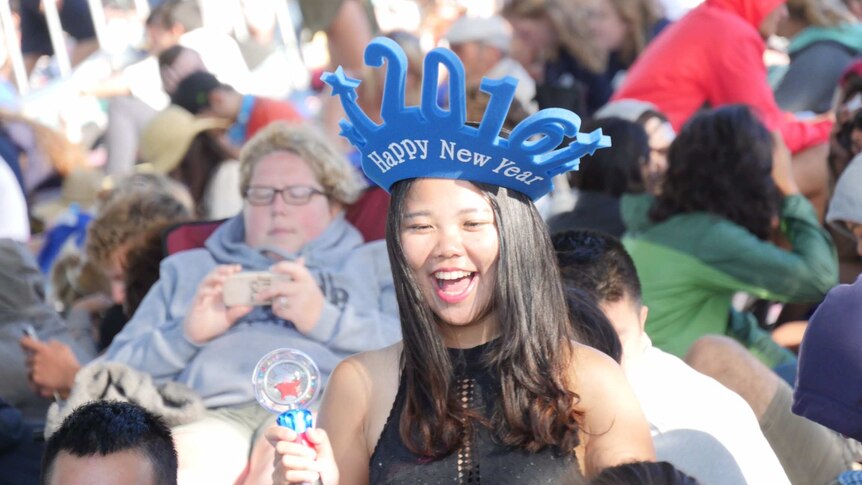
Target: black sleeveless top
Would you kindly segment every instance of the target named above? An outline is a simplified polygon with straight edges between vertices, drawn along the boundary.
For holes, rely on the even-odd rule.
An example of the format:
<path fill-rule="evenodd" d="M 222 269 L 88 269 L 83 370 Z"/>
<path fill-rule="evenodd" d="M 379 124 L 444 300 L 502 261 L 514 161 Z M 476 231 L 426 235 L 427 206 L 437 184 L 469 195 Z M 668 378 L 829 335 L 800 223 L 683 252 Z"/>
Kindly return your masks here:
<path fill-rule="evenodd" d="M 480 425 L 474 426 L 474 432 L 458 450 L 445 457 L 435 460 L 413 454 L 402 442 L 398 423 L 405 404 L 405 383 L 402 377 L 392 409 L 370 460 L 370 484 L 445 484 L 466 485 L 491 484 L 495 485 L 516 484 L 581 484 L 585 483 L 573 454 L 561 455 L 556 450 L 548 449 L 535 453 L 499 444 L 486 427 Z M 449 349 L 451 359 L 456 370 L 459 397 L 465 405 L 481 412 L 485 417 L 490 419 L 499 386 L 483 362 L 483 356 L 493 341 L 470 349 Z"/>

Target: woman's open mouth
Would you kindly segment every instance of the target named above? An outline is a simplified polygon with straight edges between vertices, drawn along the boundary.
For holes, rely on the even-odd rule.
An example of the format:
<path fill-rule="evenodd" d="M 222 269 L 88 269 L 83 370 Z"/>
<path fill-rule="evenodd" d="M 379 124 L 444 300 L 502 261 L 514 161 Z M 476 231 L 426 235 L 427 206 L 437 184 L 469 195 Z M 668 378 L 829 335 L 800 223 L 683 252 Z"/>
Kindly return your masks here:
<path fill-rule="evenodd" d="M 457 303 L 463 300 L 468 296 L 475 286 L 477 278 L 477 273 L 459 270 L 447 271 L 440 270 L 432 274 L 436 284 L 435 288 L 440 299 L 446 303 L 452 304 Z"/>

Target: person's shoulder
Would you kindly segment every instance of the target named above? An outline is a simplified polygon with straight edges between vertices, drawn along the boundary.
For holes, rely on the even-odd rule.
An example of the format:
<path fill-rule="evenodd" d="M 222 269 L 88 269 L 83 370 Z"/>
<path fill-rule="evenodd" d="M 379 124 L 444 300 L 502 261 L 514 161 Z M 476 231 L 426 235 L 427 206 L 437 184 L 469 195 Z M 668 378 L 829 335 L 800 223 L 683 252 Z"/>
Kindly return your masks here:
<path fill-rule="evenodd" d="M 399 374 L 402 345 L 400 341 L 387 347 L 377 350 L 358 353 L 344 359 L 334 368 L 327 385 L 327 394 L 332 394 L 335 401 L 345 403 L 350 402 L 353 410 L 362 411 L 363 416 L 378 406 L 377 400 L 386 392 L 376 392 L 376 390 L 397 389 Z"/>
<path fill-rule="evenodd" d="M 384 348 L 355 354 L 343 360 L 339 367 L 343 364 L 352 368 L 351 372 L 359 372 L 366 373 L 370 376 L 372 380 L 379 378 L 387 379 L 394 375 L 396 378 L 400 367 L 400 358 L 403 347 L 402 340 L 395 343 Z"/>
<path fill-rule="evenodd" d="M 631 373 L 630 377 L 634 388 L 639 387 L 633 383 L 638 378 L 633 375 L 645 376 L 651 387 L 666 386 L 667 398 L 676 395 L 675 400 L 697 405 L 700 409 L 726 409 L 730 406 L 736 410 L 747 407 L 743 399 L 712 378 L 696 371 L 682 360 L 655 347 L 649 347 L 637 363 L 640 368 Z"/>
<path fill-rule="evenodd" d="M 392 279 L 391 270 L 385 241 L 381 240 L 358 244 L 352 249 L 350 255 L 345 261 L 344 267 L 354 271 L 358 270 L 370 277 L 375 274 L 377 280 L 386 279 Z"/>
<path fill-rule="evenodd" d="M 216 264 L 211 252 L 205 248 L 196 248 L 194 249 L 185 250 L 166 256 L 161 263 L 162 268 L 171 267 L 182 268 L 188 268 L 192 265 L 198 265 L 206 263 Z"/>
<path fill-rule="evenodd" d="M 589 396 L 609 392 L 621 382 L 625 382 L 626 378 L 619 364 L 605 354 L 593 348 L 577 342 L 572 342 L 573 357 L 570 367 L 574 380 L 576 391 L 589 404 L 592 400 Z"/>

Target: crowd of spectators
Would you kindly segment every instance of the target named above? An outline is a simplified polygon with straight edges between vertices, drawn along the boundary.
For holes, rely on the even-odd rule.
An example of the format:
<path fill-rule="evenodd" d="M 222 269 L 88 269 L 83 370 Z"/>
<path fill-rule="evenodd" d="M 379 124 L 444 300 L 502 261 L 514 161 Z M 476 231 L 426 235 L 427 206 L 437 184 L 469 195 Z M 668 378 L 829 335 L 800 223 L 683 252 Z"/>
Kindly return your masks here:
<path fill-rule="evenodd" d="M 102 118 L 93 136 L 69 137 L 67 126 L 39 121 L 16 91 L 11 55 L 0 66 L 0 422 L 0 483 L 41 483 L 56 483 L 57 474 L 140 468 L 153 483 L 272 483 L 273 449 L 266 432 L 275 417 L 257 403 L 250 379 L 257 360 L 276 348 L 295 348 L 313 357 L 326 383 L 339 362 L 356 353 L 388 347 L 402 339 L 395 281 L 384 241 L 389 195 L 362 175 L 359 153 L 340 138 L 343 109 L 317 78 L 341 65 L 349 77 L 361 79 L 358 103 L 371 118 L 380 115 L 386 71 L 363 64 L 363 50 L 375 35 L 385 35 L 402 47 L 409 63 L 403 99 L 414 106 L 430 92 L 444 108 L 450 97 L 449 79 L 423 79 L 423 57 L 432 47 L 447 46 L 464 61 L 467 122 L 480 123 L 490 100 L 481 79 L 513 76 L 519 82 L 504 127 L 509 130 L 542 108 L 566 108 L 580 115 L 582 133 L 601 129 L 614 145 L 582 159 L 579 171 L 555 177 L 555 190 L 536 203 L 553 243 L 569 308 L 575 336 L 620 364 L 648 421 L 658 461 L 595 472 L 592 483 L 859 484 L 862 462 L 862 277 L 862 9 L 859 0 L 563 0 L 417 1 L 386 9 L 371 0 L 296 0 L 283 12 L 276 2 L 244 0 L 230 30 L 210 20 L 227 6 L 220 1 L 151 0 L 145 17 L 135 16 L 135 1 L 104 1 L 107 17 L 136 21 L 142 38 L 96 80 L 76 88 L 74 96 L 99 100 Z M 26 77 L 60 85 L 78 79 L 57 74 L 43 0 L 13 2 Z M 106 63 L 88 1 L 56 1 L 76 73 Z M 225 288 L 245 272 L 269 277 L 237 305 Z M 150 382 L 125 390 L 120 382 Z"/>

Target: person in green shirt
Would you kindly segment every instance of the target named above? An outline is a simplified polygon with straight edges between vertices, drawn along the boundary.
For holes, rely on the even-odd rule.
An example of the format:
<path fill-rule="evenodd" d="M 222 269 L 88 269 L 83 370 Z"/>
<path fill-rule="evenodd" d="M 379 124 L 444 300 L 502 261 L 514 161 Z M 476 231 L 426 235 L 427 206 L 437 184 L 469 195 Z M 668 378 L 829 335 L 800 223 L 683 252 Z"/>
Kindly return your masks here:
<path fill-rule="evenodd" d="M 621 209 L 627 232 L 623 242 L 635 262 L 643 284 L 645 304 L 652 308 L 645 329 L 657 347 L 682 358 L 695 339 L 708 334 L 722 334 L 734 337 L 770 368 L 795 365 L 795 355 L 777 345 L 751 314 L 735 311 L 730 300 L 736 292 L 745 292 L 758 298 L 786 302 L 816 302 L 838 281 L 837 255 L 829 234 L 823 230 L 810 203 L 800 193 L 792 174 L 789 151 L 778 134 L 770 134 L 746 106 L 732 105 L 696 114 L 684 127 L 670 149 L 668 170 L 662 192 L 657 198 L 647 195 L 625 195 Z M 778 229 L 789 244 L 788 250 L 771 242 Z"/>

